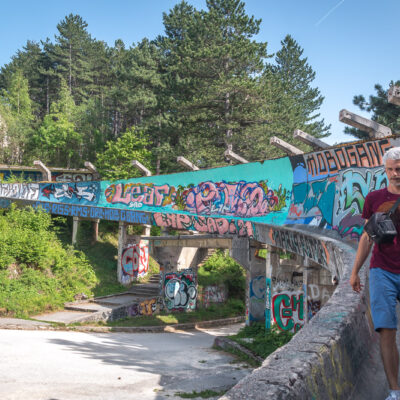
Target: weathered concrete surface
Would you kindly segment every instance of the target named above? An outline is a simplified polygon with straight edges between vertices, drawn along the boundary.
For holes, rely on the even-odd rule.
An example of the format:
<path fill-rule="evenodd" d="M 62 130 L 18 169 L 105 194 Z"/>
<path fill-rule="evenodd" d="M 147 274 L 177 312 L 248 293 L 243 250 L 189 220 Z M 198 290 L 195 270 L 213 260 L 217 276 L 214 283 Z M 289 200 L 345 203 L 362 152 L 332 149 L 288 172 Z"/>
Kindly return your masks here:
<path fill-rule="evenodd" d="M 379 354 L 378 335 L 372 328 L 368 298 L 368 268 L 364 267 L 361 271 L 361 279 L 364 286 L 361 294 L 354 293 L 348 283 L 355 255 L 355 247 L 340 242 L 332 238 L 327 237 L 321 232 L 302 232 L 314 238 L 319 237 L 327 250 L 328 263 L 325 267 L 338 276 L 341 281 L 331 298 L 312 320 L 286 345 L 279 349 L 265 360 L 262 366 L 238 383 L 221 399 L 225 400 L 298 399 L 332 400 L 343 399 L 372 399 L 380 400 L 387 396 L 388 388 Z M 293 228 L 287 229 L 293 232 Z"/>
<path fill-rule="evenodd" d="M 242 364 L 232 363 L 234 359 L 231 355 L 211 349 L 215 335 L 230 334 L 235 333 L 243 324 L 226 328 L 200 331 L 157 334 L 101 334 L 70 332 L 32 331 L 1 331 L 0 340 L 1 361 L 0 366 L 0 399 L 5 400 L 19 400 L 23 399 L 36 400 L 52 399 L 95 400 L 124 400 L 141 399 L 145 400 L 180 399 L 175 393 L 180 392 L 192 393 L 193 389 L 199 392 L 208 388 L 218 391 L 231 386 L 251 371 L 247 368 L 243 368 Z"/>

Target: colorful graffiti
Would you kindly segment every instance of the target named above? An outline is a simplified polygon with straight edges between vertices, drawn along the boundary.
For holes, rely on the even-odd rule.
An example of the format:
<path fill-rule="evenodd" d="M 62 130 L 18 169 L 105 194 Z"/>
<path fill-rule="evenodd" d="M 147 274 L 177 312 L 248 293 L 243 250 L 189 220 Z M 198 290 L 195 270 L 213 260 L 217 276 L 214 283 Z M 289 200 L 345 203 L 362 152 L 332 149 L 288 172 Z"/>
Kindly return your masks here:
<path fill-rule="evenodd" d="M 384 154 L 392 145 L 389 139 L 382 139 L 377 141 L 345 145 L 340 147 L 313 153 L 306 156 L 306 161 L 308 172 L 312 177 L 330 174 L 335 174 L 344 169 L 357 167 L 358 168 L 366 167 L 370 168 L 382 165 L 382 158 Z"/>
<path fill-rule="evenodd" d="M 54 183 L 41 185 L 40 196 L 40 200 L 45 201 L 53 201 L 65 203 L 69 203 L 93 205 L 97 204 L 99 195 L 100 187 L 99 182 L 92 182 L 90 183 L 82 182 L 76 183 Z"/>
<path fill-rule="evenodd" d="M 164 279 L 164 301 L 167 308 L 172 311 L 190 310 L 194 310 L 196 307 L 197 290 L 196 285 L 195 275 L 193 271 L 189 269 L 180 272 L 166 273 Z"/>
<path fill-rule="evenodd" d="M 304 302 L 303 298 L 304 296 L 302 292 L 282 292 L 273 295 L 272 302 L 272 310 L 273 320 L 279 329 L 285 331 L 298 332 L 304 323 Z"/>
<path fill-rule="evenodd" d="M 194 230 L 199 232 L 214 233 L 222 235 L 225 234 L 235 234 L 239 236 L 255 237 L 253 224 L 251 221 L 247 221 L 234 219 L 229 220 L 224 218 L 218 218 L 199 216 L 193 216 L 185 214 L 174 214 L 154 213 L 153 216 L 155 224 L 160 227 L 165 227 L 182 230 Z"/>
<path fill-rule="evenodd" d="M 121 267 L 123 278 L 124 285 L 132 281 L 147 274 L 149 265 L 148 241 L 140 241 L 139 243 L 131 244 L 123 250 L 121 258 Z"/>
<path fill-rule="evenodd" d="M 150 299 L 146 299 L 139 303 L 135 303 L 128 307 L 127 312 L 127 316 L 129 317 L 144 316 L 150 316 L 157 313 L 161 311 L 162 305 L 160 308 L 160 303 L 157 298 L 154 298 Z"/>
<path fill-rule="evenodd" d="M 151 184 L 131 183 L 119 183 L 109 185 L 104 192 L 107 203 L 118 204 L 134 208 L 140 208 L 144 206 L 163 207 L 169 206 L 170 209 L 185 211 L 193 214 L 208 215 L 214 214 L 241 217 L 254 217 L 263 216 L 272 211 L 278 211 L 286 205 L 287 190 L 280 186 L 277 192 L 267 187 L 267 181 L 253 182 L 242 181 L 238 182 L 221 182 L 205 181 L 196 185 L 190 184 L 186 187 L 179 185 L 177 189 L 166 184 L 159 186 Z"/>

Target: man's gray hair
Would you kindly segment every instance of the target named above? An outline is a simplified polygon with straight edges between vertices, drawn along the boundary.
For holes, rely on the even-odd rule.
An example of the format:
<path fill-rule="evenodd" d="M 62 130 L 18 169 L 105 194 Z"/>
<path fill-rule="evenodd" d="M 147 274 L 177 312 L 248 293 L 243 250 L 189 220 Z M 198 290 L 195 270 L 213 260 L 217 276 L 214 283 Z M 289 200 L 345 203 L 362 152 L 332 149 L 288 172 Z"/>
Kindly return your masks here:
<path fill-rule="evenodd" d="M 382 161 L 385 166 L 386 162 L 388 159 L 393 160 L 400 160 L 400 147 L 395 147 L 390 149 L 384 154 Z"/>

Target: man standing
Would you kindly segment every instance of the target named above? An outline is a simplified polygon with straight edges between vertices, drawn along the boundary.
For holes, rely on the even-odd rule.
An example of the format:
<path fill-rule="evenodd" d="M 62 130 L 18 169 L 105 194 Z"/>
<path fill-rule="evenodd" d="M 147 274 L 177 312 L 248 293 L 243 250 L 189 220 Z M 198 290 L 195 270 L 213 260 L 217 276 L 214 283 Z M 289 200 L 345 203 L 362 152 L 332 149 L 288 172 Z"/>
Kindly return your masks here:
<path fill-rule="evenodd" d="M 369 282 L 370 286 L 370 299 L 371 311 L 374 327 L 379 334 L 381 355 L 386 375 L 391 391 L 386 400 L 400 399 L 400 387 L 398 383 L 399 361 L 399 354 L 396 343 L 397 320 L 396 311 L 396 304 L 400 296 L 400 211 L 398 206 L 393 217 L 398 234 L 391 243 L 375 244 L 371 257 Z M 390 149 L 384 156 L 383 161 L 389 184 L 387 188 L 382 189 L 371 192 L 366 197 L 362 215 L 367 220 L 376 212 L 388 212 L 400 196 L 400 147 Z M 369 254 L 373 243 L 364 230 L 360 240 L 350 280 L 353 290 L 357 292 L 361 291 L 360 279 L 358 273 Z"/>

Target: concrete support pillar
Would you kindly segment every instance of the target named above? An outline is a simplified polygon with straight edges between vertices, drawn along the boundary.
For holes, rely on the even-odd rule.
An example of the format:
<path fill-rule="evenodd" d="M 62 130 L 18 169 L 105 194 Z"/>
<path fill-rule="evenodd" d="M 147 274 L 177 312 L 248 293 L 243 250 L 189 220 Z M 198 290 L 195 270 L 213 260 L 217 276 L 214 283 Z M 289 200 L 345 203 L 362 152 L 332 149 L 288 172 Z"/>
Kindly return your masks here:
<path fill-rule="evenodd" d="M 122 266 L 121 261 L 122 257 L 123 249 L 125 243 L 127 232 L 127 224 L 124 222 L 119 221 L 118 242 L 118 259 L 117 272 L 118 280 L 121 284 L 123 282 L 122 275 Z"/>
<path fill-rule="evenodd" d="M 42 180 L 51 182 L 52 179 L 51 172 L 40 160 L 36 160 L 32 163 L 41 171 L 42 175 Z"/>
<path fill-rule="evenodd" d="M 95 219 L 93 222 L 93 241 L 95 244 L 98 240 L 99 232 L 99 227 L 100 219 Z"/>
<path fill-rule="evenodd" d="M 303 306 L 304 320 L 304 324 L 308 323 L 309 322 L 308 303 L 308 292 L 309 276 L 311 268 L 309 266 L 309 261 L 307 257 L 305 257 L 303 261 Z"/>
<path fill-rule="evenodd" d="M 279 253 L 277 248 L 270 245 L 267 252 L 266 261 L 266 296 L 265 319 L 265 325 L 266 329 L 270 329 L 273 320 L 272 311 L 272 297 L 274 289 L 273 288 L 273 277 L 277 276 L 277 271 L 280 265 L 280 258 Z"/>
<path fill-rule="evenodd" d="M 73 221 L 72 236 L 72 245 L 75 246 L 77 241 L 77 236 L 79 224 L 79 217 L 73 217 Z"/>

